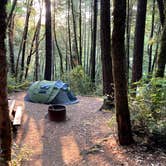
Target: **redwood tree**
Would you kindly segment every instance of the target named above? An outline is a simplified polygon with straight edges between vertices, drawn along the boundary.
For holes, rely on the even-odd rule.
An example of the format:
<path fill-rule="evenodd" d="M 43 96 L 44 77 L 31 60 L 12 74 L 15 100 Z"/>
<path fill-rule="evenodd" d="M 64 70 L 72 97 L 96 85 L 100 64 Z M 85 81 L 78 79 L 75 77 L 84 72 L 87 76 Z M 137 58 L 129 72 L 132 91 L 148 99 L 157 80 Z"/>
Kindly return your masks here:
<path fill-rule="evenodd" d="M 113 28 L 112 39 L 112 50 L 113 70 L 113 74 L 115 89 L 115 100 L 116 116 L 118 127 L 118 133 L 119 143 L 122 145 L 128 145 L 132 143 L 133 142 L 131 130 L 130 117 L 128 105 L 127 88 L 126 72 L 124 71 L 126 70 L 125 55 L 124 38 L 125 32 L 126 4 L 126 0 L 115 0 L 114 3 L 114 10 L 113 14 L 114 18 Z"/>
<path fill-rule="evenodd" d="M 157 69 L 156 73 L 155 74 L 156 77 L 164 77 L 165 68 L 166 62 L 166 18 L 164 21 L 163 33 L 162 34 L 161 41 L 161 45 L 160 52 L 158 56 Z M 166 10 L 165 13 L 166 15 Z M 166 5 L 165 6 L 166 8 Z"/>
<path fill-rule="evenodd" d="M 100 23 L 101 27 L 101 57 L 102 61 L 103 83 L 103 94 L 106 95 L 106 94 L 110 96 L 113 91 L 112 84 L 113 84 L 112 67 L 111 50 L 111 44 L 110 27 L 110 0 L 103 0 L 105 1 L 101 1 L 101 25 Z"/>
<path fill-rule="evenodd" d="M 96 58 L 96 46 L 97 30 L 97 21 L 98 5 L 98 0 L 93 0 L 93 6 L 94 4 L 93 9 L 93 20 L 92 27 L 93 25 L 92 32 L 92 39 L 91 43 L 92 41 L 91 48 L 90 63 L 90 75 L 92 83 L 95 83 L 95 74 Z"/>
<path fill-rule="evenodd" d="M 136 82 L 140 80 L 142 76 L 142 66 L 143 60 L 144 42 L 145 26 L 146 14 L 147 0 L 138 0 L 137 7 L 136 25 L 135 30 L 134 50 L 133 60 L 132 73 L 132 83 Z"/>
<path fill-rule="evenodd" d="M 22 51 L 21 66 L 20 80 L 21 82 L 23 77 L 25 64 L 23 63 L 25 63 L 24 60 L 25 62 L 26 47 L 28 34 L 29 24 L 30 15 L 32 10 L 33 0 L 29 0 L 27 6 L 27 10 L 24 29 L 23 36 L 23 37 L 22 41 L 23 39 Z"/>
<path fill-rule="evenodd" d="M 47 80 L 51 80 L 51 73 L 52 69 L 51 71 L 52 65 L 51 66 L 52 62 L 52 38 L 51 23 L 51 5 L 50 0 L 45 0 L 46 12 L 45 27 L 46 43 L 46 51 L 45 58 L 46 56 L 45 68 L 45 72 L 44 79 Z"/>
<path fill-rule="evenodd" d="M 7 91 L 7 70 L 6 51 L 5 45 L 6 29 L 6 19 L 7 15 L 6 14 L 6 10 L 5 5 L 6 7 L 7 0 L 1 0 L 0 3 L 0 32 L 1 30 L 0 37 L 0 163 L 1 161 L 0 165 L 8 165 L 7 162 L 7 161 L 11 159 L 11 132 L 8 106 Z"/>

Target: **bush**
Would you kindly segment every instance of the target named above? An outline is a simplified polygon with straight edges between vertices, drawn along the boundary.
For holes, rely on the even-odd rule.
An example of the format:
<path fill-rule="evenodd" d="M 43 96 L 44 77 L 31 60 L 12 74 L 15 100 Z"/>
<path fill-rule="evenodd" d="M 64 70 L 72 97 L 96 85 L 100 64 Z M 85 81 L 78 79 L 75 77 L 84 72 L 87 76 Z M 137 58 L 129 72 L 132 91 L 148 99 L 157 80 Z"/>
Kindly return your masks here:
<path fill-rule="evenodd" d="M 18 84 L 15 80 L 15 78 L 9 76 L 8 79 L 8 92 L 10 93 L 14 91 L 25 90 L 27 89 L 30 84 L 30 82 L 29 81 L 25 81 L 20 83 L 18 81 Z"/>
<path fill-rule="evenodd" d="M 93 89 L 90 79 L 84 71 L 82 67 L 80 66 L 78 66 L 76 67 L 68 73 L 64 74 L 62 78 L 62 79 L 70 84 L 71 90 L 78 94 L 88 95 L 92 93 Z"/>
<path fill-rule="evenodd" d="M 166 89 L 166 79 L 164 78 L 154 78 L 148 83 L 140 82 L 139 85 L 136 98 L 129 97 L 129 101 L 131 112 L 131 118 L 133 129 L 136 132 L 140 134 L 142 133 L 143 136 L 147 136 L 156 139 L 157 143 L 158 142 L 160 138 L 162 140 L 166 140 Z"/>

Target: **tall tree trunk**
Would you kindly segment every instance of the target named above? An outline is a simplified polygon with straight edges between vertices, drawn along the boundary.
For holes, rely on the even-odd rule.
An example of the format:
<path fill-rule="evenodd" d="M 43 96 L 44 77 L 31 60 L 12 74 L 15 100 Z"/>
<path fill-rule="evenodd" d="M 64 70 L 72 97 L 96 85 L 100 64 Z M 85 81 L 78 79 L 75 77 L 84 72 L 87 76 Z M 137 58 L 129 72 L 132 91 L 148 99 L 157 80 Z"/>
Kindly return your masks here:
<path fill-rule="evenodd" d="M 93 21 L 92 36 L 92 43 L 91 48 L 90 63 L 91 63 L 90 66 L 90 73 L 91 81 L 94 85 L 95 83 L 95 75 L 96 59 L 96 47 L 97 31 L 97 22 L 98 6 L 98 2 L 97 0 L 93 0 Z"/>
<path fill-rule="evenodd" d="M 119 143 L 122 145 L 128 145 L 132 143 L 133 141 L 131 131 L 130 117 L 128 105 L 127 88 L 126 74 L 125 69 L 126 71 L 125 55 L 124 38 L 125 30 L 125 26 L 126 6 L 126 0 L 118 0 L 114 1 L 114 10 L 113 14 L 114 18 L 113 28 L 112 39 L 112 49 L 113 69 L 113 73 L 115 88 L 115 99 L 116 111 L 116 115 L 118 126 L 118 131 Z"/>
<path fill-rule="evenodd" d="M 79 13 L 79 46 L 80 52 L 79 55 L 80 53 L 79 60 L 79 64 L 82 65 L 82 14 L 81 10 L 82 6 L 82 0 L 80 0 L 79 9 L 80 10 Z"/>
<path fill-rule="evenodd" d="M 155 13 L 155 0 L 153 0 L 152 13 L 152 19 L 151 26 L 151 30 L 150 34 L 149 39 L 152 40 L 154 31 L 154 27 Z M 153 45 L 151 42 L 149 46 L 148 44 L 148 52 L 149 58 L 148 71 L 148 75 L 152 74 L 151 73 L 152 63 L 152 51 Z"/>
<path fill-rule="evenodd" d="M 59 56 L 60 60 L 60 73 L 63 74 L 64 73 L 63 68 L 63 56 L 61 51 L 57 40 L 56 33 L 55 29 L 54 28 L 54 36 L 55 42 Z"/>
<path fill-rule="evenodd" d="M 165 15 L 164 14 L 164 1 L 162 0 L 157 0 L 159 10 L 160 20 L 162 26 L 164 26 Z"/>
<path fill-rule="evenodd" d="M 66 72 L 69 71 L 70 71 L 70 66 L 68 52 L 68 28 L 67 30 L 68 24 L 68 19 L 66 19 L 66 31 L 64 32 L 66 32 L 66 36 L 65 41 L 66 39 L 65 44 L 65 50 L 66 48 L 65 53 L 65 68 Z M 66 18 L 68 17 L 68 12 L 66 9 Z M 68 4 L 66 4 L 66 8 L 68 8 Z"/>
<path fill-rule="evenodd" d="M 101 1 L 101 25 L 101 32 L 100 36 L 101 40 L 101 57 L 102 63 L 103 81 L 103 94 L 106 95 L 111 95 L 113 92 L 113 84 L 112 67 L 111 50 L 111 44 L 110 27 L 110 0 L 104 0 L 106 1 Z"/>
<path fill-rule="evenodd" d="M 133 2 L 129 0 L 127 0 L 127 9 L 126 24 L 126 70 L 127 78 L 127 82 L 129 82 L 129 78 L 130 62 L 130 44 L 131 28 L 131 24 L 133 12 Z"/>
<path fill-rule="evenodd" d="M 41 26 L 41 19 L 42 15 L 41 17 L 42 13 L 42 8 L 40 8 L 40 16 L 38 25 L 38 29 L 35 40 L 35 52 L 36 50 L 35 59 L 35 72 L 34 70 L 35 76 L 35 81 L 38 81 L 39 79 L 40 66 L 39 61 L 39 47 L 40 41 L 39 41 Z"/>
<path fill-rule="evenodd" d="M 35 31 L 33 37 L 31 44 L 30 52 L 27 58 L 26 66 L 25 75 L 25 79 L 27 79 L 29 68 L 29 67 L 31 60 L 32 55 L 36 52 L 36 48 L 34 47 L 36 47 L 36 45 L 34 46 L 36 38 L 40 30 L 41 22 L 41 14 L 37 23 Z M 35 48 L 35 50 L 33 49 Z"/>
<path fill-rule="evenodd" d="M 90 66 L 89 68 L 90 64 L 89 66 L 90 60 L 90 50 L 91 36 L 93 35 L 90 35 L 92 31 L 91 32 L 92 26 L 92 19 L 91 8 L 92 4 L 89 8 L 89 18 L 91 18 L 89 22 L 90 22 L 88 25 L 88 29 L 87 27 L 88 31 L 88 33 L 87 37 L 88 35 L 87 40 L 87 48 L 85 49 L 87 49 L 86 64 L 86 72 L 88 75 L 89 77 L 90 73 L 90 68 L 89 70 Z"/>
<path fill-rule="evenodd" d="M 74 11 L 75 9 L 74 8 L 74 4 L 73 0 L 71 0 L 71 7 L 72 11 L 73 23 L 74 39 L 73 47 L 74 51 L 73 54 L 74 52 L 75 56 L 74 54 L 72 58 L 75 63 L 75 67 L 78 63 L 79 65 L 79 53 L 78 48 L 77 33 L 76 20 Z"/>
<path fill-rule="evenodd" d="M 35 44 L 36 55 L 35 56 L 35 81 L 38 81 L 39 79 L 39 74 L 40 70 L 39 72 L 40 67 L 39 62 L 39 40 L 40 30 L 38 30 L 38 34 L 36 35 Z"/>
<path fill-rule="evenodd" d="M 159 42 L 157 42 L 155 50 L 154 60 L 153 58 L 151 73 L 153 74 L 153 73 L 157 59 L 158 52 L 159 48 Z"/>
<path fill-rule="evenodd" d="M 6 21 L 7 16 L 6 11 L 6 7 L 7 0 L 4 0 L 0 2 L 0 31 L 1 29 L 0 38 L 0 80 L 0 161 L 2 166 L 8 166 L 8 161 L 11 160 L 11 128 L 10 123 L 8 106 L 7 89 L 7 68 L 6 51 L 5 44 L 6 30 L 7 26 Z"/>
<path fill-rule="evenodd" d="M 83 53 L 84 59 L 83 63 L 84 61 L 84 71 L 86 71 L 86 64 L 87 50 L 86 46 L 87 42 L 87 26 L 86 22 L 87 16 L 86 18 L 87 10 L 86 1 L 85 3 L 85 9 L 84 14 L 85 12 L 84 17 L 84 34 L 83 39 L 84 37 L 83 41 L 84 39 L 83 51 L 84 55 Z"/>
<path fill-rule="evenodd" d="M 142 65 L 143 61 L 144 43 L 145 26 L 146 14 L 147 0 L 138 0 L 137 7 L 136 25 L 135 30 L 134 50 L 133 60 L 132 71 L 132 83 L 136 82 L 140 80 L 142 76 Z M 133 83 L 133 88 L 135 87 Z"/>
<path fill-rule="evenodd" d="M 15 9 L 17 4 L 17 0 L 13 0 L 11 10 L 7 18 L 7 24 L 8 26 L 11 20 L 12 18 L 13 20 L 12 16 L 13 18 L 13 13 Z"/>
<path fill-rule="evenodd" d="M 52 69 L 51 71 L 52 65 L 52 38 L 51 23 L 51 7 L 50 0 L 45 0 L 46 16 L 45 28 L 46 40 L 46 53 L 45 58 L 46 56 L 45 68 L 45 72 L 44 79 L 47 80 L 51 80 L 51 77 L 52 73 L 51 75 Z"/>
<path fill-rule="evenodd" d="M 156 77 L 164 77 L 165 68 L 166 62 L 166 18 L 165 20 L 163 30 L 161 41 L 161 45 L 160 52 L 158 56 L 157 69 L 156 73 L 155 74 Z M 166 14 L 166 10 L 165 11 L 165 16 Z M 166 4 L 165 7 L 166 8 Z"/>
<path fill-rule="evenodd" d="M 8 32 L 9 44 L 10 58 L 10 69 L 12 76 L 15 76 L 15 67 L 14 52 L 14 31 L 13 33 L 14 27 L 14 19 L 15 17 L 14 14 L 10 20 L 8 27 Z"/>
<path fill-rule="evenodd" d="M 72 49 L 71 40 L 71 36 L 70 23 L 70 0 L 68 0 L 68 18 L 67 16 L 68 24 L 68 38 L 69 48 L 70 56 L 70 60 L 71 68 L 73 69 L 74 66 L 72 58 Z"/>
<path fill-rule="evenodd" d="M 151 73 L 153 73 L 154 70 L 157 62 L 157 58 L 159 49 L 159 42 L 157 42 L 156 45 L 155 52 L 153 60 L 152 65 Z M 160 32 L 161 34 L 161 26 L 159 26 L 158 29 L 157 34 L 155 35 L 160 36 L 161 36 Z"/>
<path fill-rule="evenodd" d="M 28 2 L 27 13 L 26 17 L 24 31 L 23 36 L 23 40 L 22 55 L 21 66 L 20 81 L 22 81 L 23 76 L 24 72 L 24 68 L 25 54 L 27 39 L 29 24 L 29 20 L 31 12 L 33 1 L 34 0 L 29 0 Z"/>

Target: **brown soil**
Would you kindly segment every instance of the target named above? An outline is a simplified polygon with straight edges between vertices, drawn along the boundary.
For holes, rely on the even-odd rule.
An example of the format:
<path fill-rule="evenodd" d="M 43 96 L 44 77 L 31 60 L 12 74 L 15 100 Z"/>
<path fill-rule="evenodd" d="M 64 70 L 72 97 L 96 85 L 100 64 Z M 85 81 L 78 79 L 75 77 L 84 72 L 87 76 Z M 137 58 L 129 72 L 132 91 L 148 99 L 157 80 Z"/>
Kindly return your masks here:
<path fill-rule="evenodd" d="M 108 122 L 112 116 L 114 112 L 103 112 L 98 110 L 102 104 L 102 99 L 93 97 L 79 97 L 79 103 L 72 105 L 66 107 L 67 111 L 67 121 L 58 123 L 49 120 L 47 116 L 48 109 L 48 105 L 40 104 L 36 104 L 22 101 L 25 95 L 24 91 L 14 94 L 9 98 L 16 99 L 18 103 L 23 102 L 25 107 L 24 111 L 22 124 L 18 131 L 16 139 L 13 140 L 21 148 L 27 147 L 31 152 L 29 160 L 24 160 L 22 163 L 23 166 L 123 166 L 166 166 L 166 155 L 160 149 L 156 149 L 152 151 L 148 150 L 148 148 L 144 146 L 136 145 L 125 147 L 119 146 L 116 140 L 115 134 L 115 128 L 108 128 Z"/>

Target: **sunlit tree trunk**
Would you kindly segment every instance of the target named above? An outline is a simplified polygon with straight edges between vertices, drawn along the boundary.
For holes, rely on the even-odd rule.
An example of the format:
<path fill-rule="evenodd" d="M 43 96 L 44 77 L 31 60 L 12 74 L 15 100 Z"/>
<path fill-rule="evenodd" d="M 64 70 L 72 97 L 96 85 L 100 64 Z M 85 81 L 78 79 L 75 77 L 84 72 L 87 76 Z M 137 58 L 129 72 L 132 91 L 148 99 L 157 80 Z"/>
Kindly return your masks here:
<path fill-rule="evenodd" d="M 24 67 L 25 55 L 26 47 L 27 39 L 29 24 L 29 20 L 32 8 L 33 0 L 29 0 L 28 2 L 27 11 L 26 17 L 24 30 L 23 35 L 23 43 L 22 50 L 21 69 L 20 77 L 20 81 L 22 81 L 23 76 L 24 72 Z"/>
<path fill-rule="evenodd" d="M 54 34 L 55 44 L 59 55 L 60 61 L 60 73 L 63 74 L 64 73 L 63 66 L 63 55 L 60 48 L 57 40 L 55 28 L 54 30 Z"/>
<path fill-rule="evenodd" d="M 41 22 L 41 16 L 40 16 L 38 21 L 36 27 L 33 37 L 31 44 L 30 52 L 27 58 L 26 66 L 25 75 L 25 79 L 27 79 L 29 68 L 31 61 L 32 55 L 36 53 L 36 42 L 35 44 L 36 38 L 40 30 Z"/>
<path fill-rule="evenodd" d="M 149 40 L 152 40 L 154 31 L 154 27 L 155 13 L 155 0 L 153 0 L 152 9 L 152 17 L 151 26 L 151 30 L 149 38 Z M 152 51 L 153 45 L 150 41 L 150 44 L 148 46 L 148 53 L 149 57 L 148 68 L 148 75 L 151 75 L 152 63 Z"/>
<path fill-rule="evenodd" d="M 67 15 L 68 25 L 67 23 L 68 27 L 67 25 L 68 31 L 68 42 L 69 46 L 70 60 L 71 68 L 75 67 L 74 66 L 72 56 L 72 51 L 71 38 L 71 32 L 70 19 L 70 0 L 66 0 L 68 1 L 68 11 L 67 9 L 68 15 L 67 13 L 68 17 Z"/>
<path fill-rule="evenodd" d="M 15 18 L 14 14 L 10 20 L 8 27 L 8 36 L 9 44 L 10 58 L 10 69 L 12 76 L 15 76 L 15 62 L 14 58 L 15 60 L 14 55 L 14 31 L 13 33 L 14 29 L 14 16 Z"/>
<path fill-rule="evenodd" d="M 38 37 L 40 37 L 41 23 L 41 17 L 42 11 L 40 8 L 40 16 L 38 25 L 38 29 L 35 40 L 35 52 L 36 50 L 35 59 L 35 81 L 38 81 L 39 79 L 40 70 L 38 69 L 40 69 L 39 58 L 39 48 L 40 40 L 39 42 L 40 38 Z"/>
<path fill-rule="evenodd" d="M 82 10 L 81 12 L 82 4 L 82 0 L 80 0 L 79 4 L 80 2 L 79 7 L 79 47 L 80 51 L 79 56 L 79 64 L 82 65 Z"/>
<path fill-rule="evenodd" d="M 52 38 L 51 23 L 51 4 L 50 0 L 45 0 L 46 14 L 45 28 L 46 42 L 46 51 L 45 55 L 46 59 L 45 64 L 45 68 L 44 79 L 47 80 L 51 80 L 52 70 L 51 71 L 52 65 Z"/>
<path fill-rule="evenodd" d="M 85 7 L 84 14 L 85 12 L 84 17 L 84 31 L 83 42 L 84 40 L 83 49 L 83 53 L 82 54 L 84 58 L 83 61 L 84 67 L 84 71 L 86 71 L 86 64 L 87 50 L 86 43 L 87 45 L 87 25 L 86 21 L 87 17 L 86 19 L 87 10 L 86 1 L 85 3 Z"/>
<path fill-rule="evenodd" d="M 131 42 L 130 38 L 131 34 L 132 21 L 133 15 L 133 1 L 129 0 L 127 0 L 127 9 L 126 24 L 126 70 L 127 78 L 127 82 L 129 81 L 129 77 L 130 63 L 130 51 L 131 45 L 130 40 Z"/>
<path fill-rule="evenodd" d="M 159 44 L 161 43 L 157 42 L 156 45 L 154 56 L 152 64 L 151 73 L 153 73 L 155 68 L 156 68 L 157 58 L 159 50 Z M 159 27 L 156 34 L 157 36 L 161 36 L 160 32 L 161 34 L 161 26 L 159 26 Z"/>
<path fill-rule="evenodd" d="M 73 28 L 74 34 L 73 49 L 73 53 L 72 58 L 74 62 L 74 64 L 75 66 L 79 64 L 79 53 L 78 48 L 77 33 L 77 29 L 76 22 L 75 13 L 74 2 L 75 1 L 71 0 L 71 7 L 73 22 Z"/>
<path fill-rule="evenodd" d="M 7 161 L 11 160 L 11 128 L 10 123 L 8 106 L 7 91 L 7 70 L 6 51 L 5 45 L 6 27 L 7 27 L 6 22 L 7 15 L 6 14 L 6 10 L 5 6 L 7 2 L 6 0 L 2 0 L 4 1 L 0 1 L 0 31 L 1 29 L 0 38 L 0 165 L 5 166 L 9 165 L 8 164 Z"/>
<path fill-rule="evenodd" d="M 115 98 L 116 116 L 118 127 L 118 133 L 119 143 L 122 145 L 128 145 L 132 143 L 133 141 L 131 131 L 130 117 L 128 105 L 127 88 L 126 74 L 125 69 L 126 71 L 125 54 L 124 38 L 125 32 L 125 27 L 126 7 L 126 0 L 117 0 L 115 1 L 114 2 L 114 9 L 113 13 L 114 19 L 113 27 L 112 40 L 112 51 L 113 69 L 113 73 L 115 89 Z"/>
<path fill-rule="evenodd" d="M 15 9 L 17 4 L 17 0 L 13 0 L 12 3 L 11 11 L 10 12 L 7 18 L 7 24 L 8 26 L 11 20 L 12 18 L 13 20 L 12 16 L 13 18 L 13 13 Z"/>

